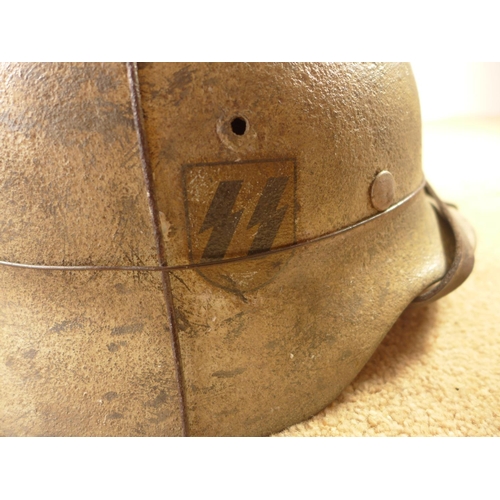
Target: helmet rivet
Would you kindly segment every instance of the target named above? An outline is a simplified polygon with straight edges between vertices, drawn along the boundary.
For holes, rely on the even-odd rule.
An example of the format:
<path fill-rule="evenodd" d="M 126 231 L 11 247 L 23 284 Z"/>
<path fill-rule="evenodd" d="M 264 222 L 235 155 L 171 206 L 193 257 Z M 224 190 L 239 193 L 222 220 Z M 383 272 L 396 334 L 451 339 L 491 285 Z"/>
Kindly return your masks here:
<path fill-rule="evenodd" d="M 383 171 L 378 173 L 371 186 L 370 192 L 372 205 L 379 211 L 383 211 L 390 207 L 394 200 L 395 192 L 395 182 L 392 174 L 387 171 Z"/>

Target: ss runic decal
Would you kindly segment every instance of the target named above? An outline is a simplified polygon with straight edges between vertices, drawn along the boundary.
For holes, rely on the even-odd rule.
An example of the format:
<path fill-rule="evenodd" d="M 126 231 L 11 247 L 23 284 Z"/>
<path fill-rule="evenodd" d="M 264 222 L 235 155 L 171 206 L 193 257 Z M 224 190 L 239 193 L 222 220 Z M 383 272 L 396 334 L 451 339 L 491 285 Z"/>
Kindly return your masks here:
<path fill-rule="evenodd" d="M 225 289 L 239 292 L 254 290 L 273 279 L 290 258 L 292 252 L 224 265 L 224 259 L 240 256 L 252 256 L 271 249 L 295 243 L 295 193 L 296 187 L 295 160 L 274 160 L 188 165 L 183 166 L 183 178 L 190 262 L 221 261 L 221 265 L 196 271 L 211 283 Z"/>
<path fill-rule="evenodd" d="M 230 243 L 244 210 L 232 212 L 234 206 L 243 181 L 224 181 L 220 182 L 199 233 L 202 233 L 210 228 L 214 228 L 202 256 L 202 261 L 223 258 Z M 246 229 L 250 229 L 259 224 L 259 227 L 248 254 L 250 255 L 270 249 L 289 205 L 286 205 L 276 211 L 289 177 L 269 178 L 267 183 L 249 222 Z"/>
<path fill-rule="evenodd" d="M 248 253 L 249 255 L 270 249 L 281 224 L 289 205 L 282 206 L 279 210 L 276 210 L 288 181 L 288 177 L 273 178 L 268 179 L 268 180 L 250 221 L 247 228 L 251 228 L 260 223 L 260 225 L 251 247 Z"/>
<path fill-rule="evenodd" d="M 206 246 L 202 256 L 202 260 L 219 259 L 223 258 L 229 245 L 243 212 L 243 209 L 235 213 L 232 212 L 237 196 L 241 188 L 242 180 L 235 181 L 223 181 L 219 183 L 218 187 L 210 206 L 199 233 L 202 233 L 210 228 L 213 228 L 210 238 Z"/>

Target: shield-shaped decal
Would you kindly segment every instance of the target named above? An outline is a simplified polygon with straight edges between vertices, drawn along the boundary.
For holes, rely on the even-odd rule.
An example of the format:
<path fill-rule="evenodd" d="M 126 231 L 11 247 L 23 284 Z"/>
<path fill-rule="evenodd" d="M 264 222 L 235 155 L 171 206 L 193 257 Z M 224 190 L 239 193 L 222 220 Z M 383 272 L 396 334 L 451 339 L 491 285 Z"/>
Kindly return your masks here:
<path fill-rule="evenodd" d="M 295 203 L 296 171 L 294 159 L 208 164 L 184 165 L 183 173 L 190 255 L 191 263 L 216 261 L 222 264 L 199 268 L 199 273 L 214 285 L 236 292 L 251 291 L 267 283 L 279 272 L 290 256 L 291 252 L 282 252 L 257 259 L 247 259 L 223 265 L 224 260 L 236 257 L 252 256 L 275 248 L 287 246 L 295 242 Z"/>

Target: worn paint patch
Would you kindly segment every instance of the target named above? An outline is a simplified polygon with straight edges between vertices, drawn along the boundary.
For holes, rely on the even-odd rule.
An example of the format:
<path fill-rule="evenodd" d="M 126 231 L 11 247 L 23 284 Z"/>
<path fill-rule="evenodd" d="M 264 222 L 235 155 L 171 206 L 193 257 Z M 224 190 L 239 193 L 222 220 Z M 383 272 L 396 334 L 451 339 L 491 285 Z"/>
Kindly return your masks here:
<path fill-rule="evenodd" d="M 139 333 L 143 331 L 144 325 L 143 323 L 136 323 L 129 325 L 125 325 L 113 328 L 111 332 L 111 335 L 122 335 L 135 333 Z"/>
<path fill-rule="evenodd" d="M 145 402 L 145 406 L 156 408 L 167 402 L 167 395 L 166 391 L 162 390 L 161 390 L 157 397 L 152 400 L 146 403 Z"/>
<path fill-rule="evenodd" d="M 27 359 L 31 359 L 35 358 L 38 352 L 38 350 L 34 349 L 30 349 L 26 351 L 25 351 L 22 356 Z"/>
<path fill-rule="evenodd" d="M 103 399 L 104 399 L 107 401 L 111 401 L 119 396 L 118 395 L 116 392 L 112 391 L 110 391 L 103 395 Z"/>
<path fill-rule="evenodd" d="M 168 242 L 170 237 L 176 232 L 174 231 L 173 230 L 172 225 L 166 218 L 165 214 L 161 211 L 159 211 L 159 216 L 162 235 L 165 242 Z"/>
<path fill-rule="evenodd" d="M 108 350 L 111 352 L 117 352 L 120 348 L 121 347 L 125 347 L 127 344 L 127 342 L 123 341 L 116 343 L 111 343 L 107 345 Z"/>
<path fill-rule="evenodd" d="M 49 330 L 49 332 L 60 333 L 70 330 L 78 328 L 80 328 L 82 325 L 80 321 L 70 320 L 64 320 L 64 321 L 57 323 L 54 324 Z"/>
<path fill-rule="evenodd" d="M 213 373 L 212 376 L 219 378 L 231 378 L 241 374 L 245 372 L 246 368 L 241 367 L 243 368 L 238 368 L 234 370 L 226 371 L 218 371 Z"/>
<path fill-rule="evenodd" d="M 106 417 L 107 420 L 115 420 L 122 419 L 124 418 L 123 414 L 115 412 L 115 413 L 108 414 Z"/>

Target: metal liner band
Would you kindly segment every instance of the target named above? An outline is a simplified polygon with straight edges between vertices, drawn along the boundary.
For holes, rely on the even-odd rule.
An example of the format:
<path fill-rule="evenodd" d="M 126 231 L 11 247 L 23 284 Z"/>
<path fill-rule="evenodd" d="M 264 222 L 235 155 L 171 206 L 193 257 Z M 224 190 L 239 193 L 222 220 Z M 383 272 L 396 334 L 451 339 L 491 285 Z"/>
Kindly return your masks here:
<path fill-rule="evenodd" d="M 369 223 L 391 212 L 396 210 L 410 201 L 421 191 L 428 186 L 425 180 L 412 192 L 400 201 L 394 204 L 384 211 L 333 232 L 324 234 L 311 239 L 272 249 L 255 254 L 203 262 L 169 266 L 94 266 L 90 265 L 76 266 L 42 265 L 18 263 L 5 261 L 0 261 L 0 265 L 28 269 L 33 269 L 55 271 L 143 271 L 147 272 L 154 271 L 165 271 L 170 272 L 201 268 L 263 258 L 267 256 L 302 247 L 335 237 Z"/>

